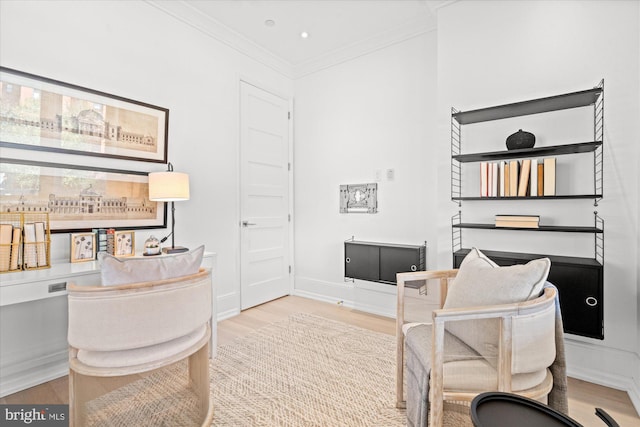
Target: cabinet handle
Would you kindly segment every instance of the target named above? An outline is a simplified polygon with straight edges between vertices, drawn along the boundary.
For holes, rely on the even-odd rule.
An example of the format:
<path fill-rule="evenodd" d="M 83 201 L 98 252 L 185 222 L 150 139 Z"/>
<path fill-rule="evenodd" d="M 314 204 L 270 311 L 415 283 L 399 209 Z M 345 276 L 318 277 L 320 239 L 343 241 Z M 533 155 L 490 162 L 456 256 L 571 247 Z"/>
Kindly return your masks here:
<path fill-rule="evenodd" d="M 598 304 L 598 300 L 594 297 L 590 296 L 585 299 L 585 302 L 588 306 L 593 307 L 597 305 Z"/>
<path fill-rule="evenodd" d="M 417 271 L 417 269 L 416 265 L 411 265 L 411 271 L 413 272 Z"/>
<path fill-rule="evenodd" d="M 348 256 L 345 260 L 346 263 L 350 263 L 350 261 L 351 261 L 349 257 Z"/>
<path fill-rule="evenodd" d="M 51 293 L 58 292 L 66 290 L 67 283 L 66 282 L 62 282 L 60 283 L 52 284 L 48 286 L 48 293 Z"/>

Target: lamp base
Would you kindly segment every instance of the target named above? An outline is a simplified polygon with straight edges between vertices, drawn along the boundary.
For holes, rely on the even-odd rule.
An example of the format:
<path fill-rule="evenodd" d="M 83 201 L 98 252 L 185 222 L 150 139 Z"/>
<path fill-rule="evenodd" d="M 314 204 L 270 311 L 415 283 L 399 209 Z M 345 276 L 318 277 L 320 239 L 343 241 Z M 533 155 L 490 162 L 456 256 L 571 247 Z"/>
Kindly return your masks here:
<path fill-rule="evenodd" d="M 187 252 L 189 249 L 185 247 L 176 246 L 174 247 L 166 247 L 162 248 L 162 252 L 166 254 L 171 254 L 178 253 Z"/>

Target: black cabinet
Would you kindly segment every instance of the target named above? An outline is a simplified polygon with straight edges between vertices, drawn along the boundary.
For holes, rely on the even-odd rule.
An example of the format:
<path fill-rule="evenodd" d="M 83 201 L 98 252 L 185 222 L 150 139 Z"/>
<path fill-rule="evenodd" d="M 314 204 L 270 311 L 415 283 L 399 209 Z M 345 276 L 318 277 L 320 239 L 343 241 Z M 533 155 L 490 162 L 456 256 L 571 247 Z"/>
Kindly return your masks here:
<path fill-rule="evenodd" d="M 482 250 L 482 252 L 500 266 L 507 266 L 517 264 L 523 264 L 533 259 L 548 257 L 551 261 L 551 267 L 548 280 L 558 288 L 564 331 L 568 333 L 599 339 L 603 339 L 603 266 L 598 261 L 575 257 L 553 256 L 541 254 L 530 254 Z M 454 267 L 458 268 L 469 251 L 468 249 L 462 249 L 454 253 Z"/>
<path fill-rule="evenodd" d="M 365 280 L 396 285 L 396 276 L 397 272 L 424 271 L 426 264 L 426 246 L 406 245 L 366 242 L 352 240 L 344 242 L 344 274 L 345 278 Z"/>

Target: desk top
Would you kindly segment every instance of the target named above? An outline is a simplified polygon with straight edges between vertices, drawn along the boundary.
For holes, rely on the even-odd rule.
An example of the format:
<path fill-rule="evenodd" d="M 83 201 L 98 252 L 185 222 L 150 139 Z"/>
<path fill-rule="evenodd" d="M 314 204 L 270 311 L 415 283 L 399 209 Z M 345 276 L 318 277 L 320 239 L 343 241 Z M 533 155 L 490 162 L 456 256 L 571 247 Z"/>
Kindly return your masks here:
<path fill-rule="evenodd" d="M 70 280 L 73 278 L 100 273 L 100 262 L 96 260 L 76 263 L 52 261 L 52 267 L 44 269 L 26 270 L 4 274 L 0 275 L 0 287 L 12 286 L 41 281 L 62 280 Z M 205 252 L 203 255 L 203 266 L 207 267 L 211 267 L 211 260 L 216 254 L 212 252 Z M 143 257 L 141 253 L 135 257 Z M 172 256 L 170 255 L 158 255 L 161 256 Z"/>

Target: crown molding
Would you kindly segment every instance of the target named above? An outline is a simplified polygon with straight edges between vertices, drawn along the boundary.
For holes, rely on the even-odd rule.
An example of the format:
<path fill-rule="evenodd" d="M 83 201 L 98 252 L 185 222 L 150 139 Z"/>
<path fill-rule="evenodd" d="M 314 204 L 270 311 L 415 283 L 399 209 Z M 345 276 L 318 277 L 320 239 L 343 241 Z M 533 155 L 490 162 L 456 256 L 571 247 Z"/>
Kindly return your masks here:
<path fill-rule="evenodd" d="M 331 51 L 324 55 L 293 65 L 293 78 L 297 79 L 322 70 L 348 61 L 356 58 L 413 38 L 425 33 L 437 30 L 436 26 L 427 24 L 422 18 L 417 18 L 412 21 L 406 23 L 401 26 L 385 31 L 367 39 L 359 41 L 335 50 Z"/>
<path fill-rule="evenodd" d="M 144 0 L 146 3 L 216 40 L 251 58 L 285 76 L 292 79 L 292 67 L 290 63 L 275 55 L 266 49 L 211 17 L 204 14 L 183 1 Z"/>
<path fill-rule="evenodd" d="M 348 61 L 418 36 L 425 33 L 436 30 L 436 26 L 427 24 L 423 19 L 417 18 L 396 28 L 380 33 L 374 36 L 337 49 L 315 58 L 296 64 L 292 64 L 273 53 L 213 18 L 204 14 L 184 1 L 143 0 L 148 4 L 216 40 L 251 58 L 285 76 L 294 80 L 316 72 Z M 435 10 L 453 3 L 458 0 L 425 1 L 425 6 L 431 10 Z"/>

